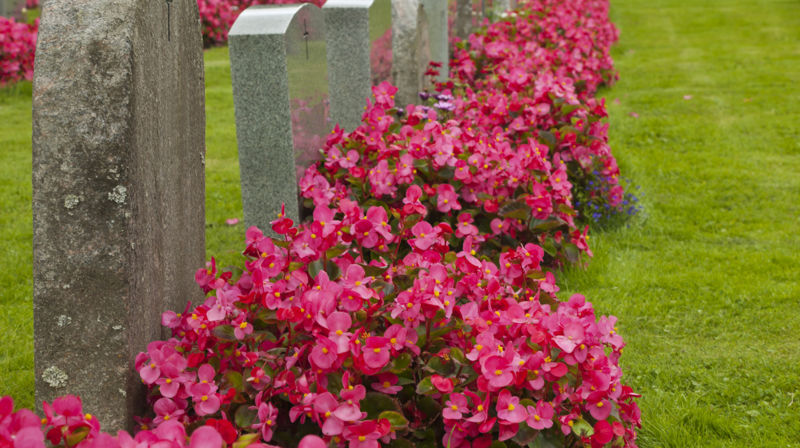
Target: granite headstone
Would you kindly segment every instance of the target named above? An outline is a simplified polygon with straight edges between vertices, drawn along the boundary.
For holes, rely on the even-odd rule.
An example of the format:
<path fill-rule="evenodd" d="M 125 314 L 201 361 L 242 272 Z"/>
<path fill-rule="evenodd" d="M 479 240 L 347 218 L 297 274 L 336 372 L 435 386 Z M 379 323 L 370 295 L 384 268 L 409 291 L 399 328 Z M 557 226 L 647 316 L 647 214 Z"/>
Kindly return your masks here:
<path fill-rule="evenodd" d="M 133 360 L 150 342 L 169 335 L 161 328 L 161 313 L 167 309 L 182 310 L 188 300 L 202 299 L 202 292 L 194 282 L 194 271 L 204 265 L 204 136 L 205 129 L 203 53 L 196 0 L 48 0 L 43 2 L 33 85 L 33 253 L 35 380 L 37 406 L 67 393 L 82 396 L 85 411 L 97 416 L 106 431 L 133 428 L 133 416 L 143 414 L 145 391 Z"/>
<path fill-rule="evenodd" d="M 318 160 L 330 126 L 328 115 L 328 83 L 324 17 L 322 11 L 313 4 L 289 5 L 251 6 L 238 17 L 229 34 L 229 41 L 244 216 L 246 226 L 254 225 L 271 234 L 271 221 L 275 220 L 284 204 L 287 216 L 298 222 L 300 215 L 298 184 L 299 177 L 311 161 Z"/>
<path fill-rule="evenodd" d="M 403 107 L 407 104 L 419 102 L 419 93 L 425 89 L 426 83 L 424 74 L 431 59 L 428 22 L 425 9 L 422 4 L 421 0 L 393 0 L 392 5 L 392 40 L 393 56 L 392 75 L 398 90 L 396 97 L 397 105 Z"/>
<path fill-rule="evenodd" d="M 422 0 L 422 3 L 428 23 L 428 33 L 430 49 L 430 61 L 440 63 L 441 67 L 438 68 L 439 74 L 436 79 L 440 82 L 446 81 L 449 77 L 449 59 L 448 6 L 446 0 Z"/>
<path fill-rule="evenodd" d="M 327 60 L 329 72 L 329 85 L 332 121 L 337 123 L 347 131 L 351 131 L 360 124 L 366 99 L 371 95 L 371 87 L 385 81 L 391 82 L 392 53 L 391 0 L 328 0 L 323 7 L 327 36 Z"/>

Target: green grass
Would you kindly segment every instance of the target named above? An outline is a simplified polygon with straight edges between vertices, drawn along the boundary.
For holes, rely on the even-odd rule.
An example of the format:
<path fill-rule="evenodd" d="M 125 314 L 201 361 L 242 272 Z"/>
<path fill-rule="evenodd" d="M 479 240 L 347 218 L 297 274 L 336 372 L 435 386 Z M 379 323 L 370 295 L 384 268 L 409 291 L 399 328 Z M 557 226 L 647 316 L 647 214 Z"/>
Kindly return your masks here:
<path fill-rule="evenodd" d="M 643 447 L 693 447 L 800 446 L 800 247 L 800 45 L 800 3 L 787 1 L 727 0 L 685 2 L 676 0 L 612 0 L 612 17 L 622 36 L 613 53 L 621 78 L 617 85 L 603 93 L 609 104 L 611 145 L 624 174 L 640 184 L 645 213 L 629 227 L 598 233 L 591 240 L 596 255 L 586 271 L 573 270 L 559 277 L 566 292 L 583 292 L 603 312 L 618 315 L 620 331 L 628 343 L 622 360 L 627 381 L 639 392 L 644 424 L 639 438 Z"/>
<path fill-rule="evenodd" d="M 612 0 L 612 18 L 623 33 L 614 54 L 622 80 L 603 94 L 609 100 L 611 145 L 625 175 L 639 183 L 645 212 L 629 226 L 592 234 L 594 257 L 587 270 L 573 269 L 559 275 L 564 299 L 572 292 L 584 293 L 602 313 L 620 317 L 619 329 L 628 343 L 622 361 L 627 381 L 640 393 L 644 424 L 639 436 L 641 447 L 800 447 L 800 289 L 800 204 L 800 3 L 795 1 L 721 0 Z M 6 264 L 0 274 L 0 335 L 0 395 L 11 394 L 21 406 L 33 405 L 31 280 L 30 85 L 0 91 L 0 258 Z M 207 110 L 207 256 L 216 256 L 221 265 L 240 265 L 244 225 L 227 226 L 224 219 L 242 216 L 231 89 L 226 48 L 206 52 Z"/>

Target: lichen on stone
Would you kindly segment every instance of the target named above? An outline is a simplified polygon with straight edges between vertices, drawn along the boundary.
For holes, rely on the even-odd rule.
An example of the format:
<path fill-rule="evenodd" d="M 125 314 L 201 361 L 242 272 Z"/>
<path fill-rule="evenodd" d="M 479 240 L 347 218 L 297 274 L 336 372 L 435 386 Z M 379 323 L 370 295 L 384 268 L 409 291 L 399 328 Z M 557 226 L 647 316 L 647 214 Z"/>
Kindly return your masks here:
<path fill-rule="evenodd" d="M 113 201 L 120 205 L 125 203 L 127 196 L 127 190 L 125 186 L 119 185 L 113 189 L 113 191 L 108 193 L 108 198 Z"/>
<path fill-rule="evenodd" d="M 55 366 L 51 366 L 45 370 L 42 374 L 42 378 L 50 387 L 55 388 L 61 388 L 65 387 L 68 379 L 68 375 L 62 370 Z"/>

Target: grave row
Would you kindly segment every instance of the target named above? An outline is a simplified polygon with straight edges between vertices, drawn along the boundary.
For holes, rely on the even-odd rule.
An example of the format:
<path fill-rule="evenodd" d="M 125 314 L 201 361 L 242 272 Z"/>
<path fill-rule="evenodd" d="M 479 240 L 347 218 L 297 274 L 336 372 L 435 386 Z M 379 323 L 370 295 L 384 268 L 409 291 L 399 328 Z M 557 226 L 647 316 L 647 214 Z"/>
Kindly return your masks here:
<path fill-rule="evenodd" d="M 194 283 L 194 271 L 205 262 L 205 133 L 203 56 L 196 0 L 137 0 L 128 2 L 44 0 L 38 39 L 33 94 L 33 180 L 35 380 L 37 405 L 66 393 L 79 395 L 107 429 L 131 428 L 133 417 L 143 411 L 145 390 L 134 368 L 135 357 L 149 342 L 169 336 L 160 326 L 162 310 L 182 310 L 187 300 L 202 301 L 202 293 Z M 349 130 L 357 126 L 372 85 L 388 80 L 399 87 L 398 104 L 414 103 L 423 87 L 423 74 L 430 60 L 443 62 L 442 77 L 447 77 L 448 45 L 447 3 L 443 0 L 329 0 L 322 10 L 312 5 L 256 6 L 244 11 L 233 26 L 229 41 L 245 223 L 267 229 L 283 202 L 292 217 L 298 218 L 297 171 L 315 160 L 334 122 Z M 474 12 L 486 8 L 469 0 L 458 0 L 457 34 L 466 35 L 474 24 Z M 497 2 L 492 7 L 508 8 L 508 3 Z"/>

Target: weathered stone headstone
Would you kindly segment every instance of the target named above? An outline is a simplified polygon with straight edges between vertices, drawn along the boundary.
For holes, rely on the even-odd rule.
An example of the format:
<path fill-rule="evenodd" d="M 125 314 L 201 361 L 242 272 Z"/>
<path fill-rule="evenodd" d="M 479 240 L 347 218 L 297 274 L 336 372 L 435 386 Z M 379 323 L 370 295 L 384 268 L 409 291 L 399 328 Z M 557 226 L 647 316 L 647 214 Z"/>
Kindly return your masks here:
<path fill-rule="evenodd" d="M 401 107 L 411 103 L 417 103 L 419 99 L 418 95 L 425 87 L 425 81 L 424 74 L 431 59 L 428 20 L 421 0 L 393 0 L 392 5 L 393 62 L 392 69 L 393 78 L 398 89 L 396 96 L 396 103 Z"/>
<path fill-rule="evenodd" d="M 266 232 L 271 232 L 270 222 L 275 220 L 284 203 L 287 216 L 299 222 L 298 177 L 311 162 L 318 159 L 330 126 L 328 118 L 328 88 L 324 16 L 321 10 L 313 4 L 302 5 L 254 6 L 244 11 L 235 22 L 229 34 L 229 41 L 244 216 L 247 226 L 254 225 Z"/>
<path fill-rule="evenodd" d="M 129 428 L 144 409 L 144 387 L 134 367 L 134 357 L 150 342 L 167 335 L 162 330 L 160 314 L 167 309 L 183 309 L 188 299 L 202 299 L 202 293 L 194 283 L 194 271 L 204 264 L 204 80 L 202 47 L 196 0 L 82 0 L 48 0 L 43 3 L 33 87 L 33 253 L 36 398 L 38 405 L 67 393 L 81 395 L 86 411 L 98 417 L 106 430 Z"/>
<path fill-rule="evenodd" d="M 0 16 L 19 18 L 19 13 L 24 5 L 24 3 L 19 0 L 0 0 Z"/>
<path fill-rule="evenodd" d="M 392 53 L 391 0 L 328 0 L 324 6 L 327 41 L 327 57 L 332 120 L 350 132 L 360 124 L 366 99 L 371 95 L 371 87 L 385 81 L 391 82 Z"/>
<path fill-rule="evenodd" d="M 442 64 L 438 69 L 439 73 L 436 79 L 440 82 L 446 81 L 449 77 L 449 58 L 448 9 L 446 0 L 422 0 L 422 4 L 425 10 L 426 17 L 428 21 L 428 30 L 430 50 L 430 60 Z"/>

